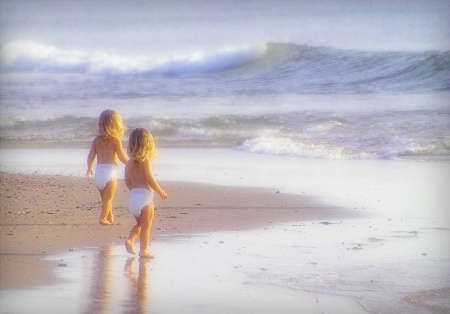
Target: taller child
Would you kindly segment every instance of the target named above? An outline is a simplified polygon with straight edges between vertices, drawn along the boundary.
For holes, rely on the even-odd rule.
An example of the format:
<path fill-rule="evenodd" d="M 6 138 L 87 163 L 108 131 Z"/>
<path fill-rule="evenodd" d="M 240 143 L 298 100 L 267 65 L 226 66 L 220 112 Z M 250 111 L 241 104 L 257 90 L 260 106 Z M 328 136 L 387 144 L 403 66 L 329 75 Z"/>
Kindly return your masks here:
<path fill-rule="evenodd" d="M 126 129 L 122 122 L 121 116 L 115 110 L 105 110 L 100 115 L 98 123 L 98 133 L 96 137 L 93 141 L 91 147 L 87 160 L 87 167 L 86 178 L 92 177 L 93 171 L 93 162 L 97 156 L 97 165 L 95 170 L 94 179 L 102 200 L 102 205 L 99 223 L 103 225 L 110 225 L 114 224 L 114 217 L 112 211 L 112 203 L 117 187 L 117 167 L 119 160 L 125 164 L 129 160 L 123 149 L 121 140 Z"/>

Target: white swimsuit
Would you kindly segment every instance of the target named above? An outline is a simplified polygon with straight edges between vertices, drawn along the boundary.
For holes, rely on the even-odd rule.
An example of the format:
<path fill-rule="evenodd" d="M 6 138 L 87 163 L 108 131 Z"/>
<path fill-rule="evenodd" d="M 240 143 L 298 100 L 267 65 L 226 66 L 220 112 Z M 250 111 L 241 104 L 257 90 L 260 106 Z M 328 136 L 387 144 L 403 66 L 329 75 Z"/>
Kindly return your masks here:
<path fill-rule="evenodd" d="M 131 190 L 131 192 L 129 202 L 129 211 L 136 217 L 140 217 L 142 208 L 152 203 L 153 203 L 153 198 L 154 194 L 153 190 L 151 190 L 143 188 L 136 188 Z"/>
<path fill-rule="evenodd" d="M 117 166 L 113 164 L 97 164 L 95 172 L 94 177 L 95 182 L 99 190 L 104 190 L 108 182 L 116 178 L 117 176 Z"/>

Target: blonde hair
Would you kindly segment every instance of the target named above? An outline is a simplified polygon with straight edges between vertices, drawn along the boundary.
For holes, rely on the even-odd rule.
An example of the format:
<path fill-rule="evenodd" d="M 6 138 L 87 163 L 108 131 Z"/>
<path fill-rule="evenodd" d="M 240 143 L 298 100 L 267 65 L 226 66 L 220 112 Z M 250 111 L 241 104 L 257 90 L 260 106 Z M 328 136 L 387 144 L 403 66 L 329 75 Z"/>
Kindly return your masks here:
<path fill-rule="evenodd" d="M 139 163 L 141 163 L 148 159 L 153 160 L 156 158 L 157 154 L 156 146 L 155 145 L 152 134 L 145 128 L 134 128 L 130 134 L 127 149 L 128 154 L 131 159 Z"/>
<path fill-rule="evenodd" d="M 113 110 L 108 109 L 103 111 L 100 115 L 98 123 L 98 135 L 102 137 L 102 138 L 106 140 L 113 137 L 121 138 L 126 130 L 126 128 L 123 124 L 120 114 Z"/>

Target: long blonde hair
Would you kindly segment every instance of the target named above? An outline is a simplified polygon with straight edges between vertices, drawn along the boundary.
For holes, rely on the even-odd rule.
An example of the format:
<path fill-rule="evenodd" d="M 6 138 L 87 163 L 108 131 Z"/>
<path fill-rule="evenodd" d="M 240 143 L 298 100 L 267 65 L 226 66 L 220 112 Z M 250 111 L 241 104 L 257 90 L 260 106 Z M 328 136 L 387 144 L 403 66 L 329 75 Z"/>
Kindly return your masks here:
<path fill-rule="evenodd" d="M 152 134 L 145 128 L 134 128 L 130 134 L 127 149 L 128 154 L 130 158 L 138 163 L 141 163 L 148 159 L 153 160 L 156 158 L 157 154 L 156 146 L 155 145 Z"/>
<path fill-rule="evenodd" d="M 108 109 L 103 111 L 100 115 L 98 123 L 98 135 L 102 137 L 102 138 L 106 140 L 112 137 L 122 138 L 126 129 L 126 128 L 123 124 L 120 114 L 113 110 Z"/>

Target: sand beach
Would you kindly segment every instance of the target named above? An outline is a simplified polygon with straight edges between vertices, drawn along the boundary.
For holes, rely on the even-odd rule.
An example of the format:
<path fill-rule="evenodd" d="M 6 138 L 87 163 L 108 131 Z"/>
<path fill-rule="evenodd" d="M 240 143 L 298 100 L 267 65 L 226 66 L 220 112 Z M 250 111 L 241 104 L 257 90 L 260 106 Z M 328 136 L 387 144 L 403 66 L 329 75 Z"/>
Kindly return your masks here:
<path fill-rule="evenodd" d="M 92 181 L 78 177 L 1 173 L 1 289 L 25 288 L 32 284 L 47 284 L 56 279 L 52 274 L 54 265 L 44 260 L 44 256 L 67 251 L 82 247 L 103 246 L 110 243 L 123 244 L 135 220 L 127 209 L 129 193 L 122 179 L 115 198 L 115 225 L 110 227 L 97 224 L 100 204 L 98 193 Z M 254 188 L 223 187 L 182 182 L 165 182 L 166 190 L 173 196 L 167 201 L 158 203 L 152 231 L 152 238 L 160 240 L 162 235 L 170 235 L 244 230 L 292 221 L 348 218 L 357 215 L 349 210 L 335 210 L 319 204 L 314 200 L 305 196 L 285 195 L 269 190 Z"/>

